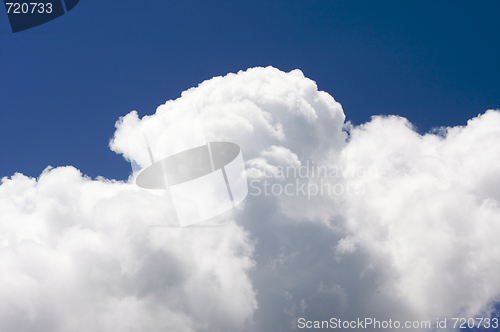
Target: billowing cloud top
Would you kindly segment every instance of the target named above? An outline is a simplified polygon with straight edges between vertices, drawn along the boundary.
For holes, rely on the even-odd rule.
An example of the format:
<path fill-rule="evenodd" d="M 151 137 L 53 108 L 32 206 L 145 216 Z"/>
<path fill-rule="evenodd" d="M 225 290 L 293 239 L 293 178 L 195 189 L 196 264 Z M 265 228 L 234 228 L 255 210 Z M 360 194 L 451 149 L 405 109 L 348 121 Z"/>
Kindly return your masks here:
<path fill-rule="evenodd" d="M 250 69 L 209 80 L 158 107 L 155 114 L 141 119 L 132 111 L 116 122 L 116 132 L 110 143 L 111 149 L 143 167 L 149 162 L 143 146 L 130 138 L 137 128 L 147 131 L 152 145 L 167 156 L 208 141 L 227 141 L 239 144 L 246 162 L 249 196 L 239 208 L 219 218 L 225 227 L 200 228 L 148 227 L 168 223 L 173 211 L 162 190 L 143 190 L 132 183 L 84 177 L 75 167 L 47 168 L 37 180 L 17 173 L 0 184 L 0 331 L 287 331 L 298 328 L 298 319 L 317 320 L 371 318 L 404 322 L 475 316 L 488 317 L 500 295 L 500 203 L 500 112 L 491 110 L 469 121 L 465 127 L 443 128 L 422 136 L 415 132 L 408 120 L 395 116 L 379 116 L 358 127 L 346 123 L 341 105 L 298 70 L 285 73 L 270 67 Z"/>

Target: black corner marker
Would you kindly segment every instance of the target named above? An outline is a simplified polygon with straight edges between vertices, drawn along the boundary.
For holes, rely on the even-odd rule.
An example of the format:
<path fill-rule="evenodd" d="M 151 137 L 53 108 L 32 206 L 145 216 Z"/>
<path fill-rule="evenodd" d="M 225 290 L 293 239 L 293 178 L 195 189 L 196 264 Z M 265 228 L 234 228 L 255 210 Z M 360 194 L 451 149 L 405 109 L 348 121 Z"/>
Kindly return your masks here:
<path fill-rule="evenodd" d="M 70 11 L 72 9 L 78 4 L 79 0 L 64 0 L 66 7 L 67 11 Z"/>
<path fill-rule="evenodd" d="M 32 28 L 39 25 L 46 23 L 66 13 L 61 0 L 52 0 L 41 2 L 19 2 L 4 0 L 5 6 L 12 30 L 14 33 Z M 75 7 L 79 0 L 65 0 L 65 4 L 68 11 Z"/>

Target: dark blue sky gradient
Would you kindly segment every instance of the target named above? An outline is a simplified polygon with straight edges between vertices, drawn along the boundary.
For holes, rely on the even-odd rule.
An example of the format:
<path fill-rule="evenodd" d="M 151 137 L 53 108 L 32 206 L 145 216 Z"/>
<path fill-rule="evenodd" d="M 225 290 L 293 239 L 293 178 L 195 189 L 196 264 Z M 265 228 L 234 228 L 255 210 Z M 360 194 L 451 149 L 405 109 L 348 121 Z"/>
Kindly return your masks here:
<path fill-rule="evenodd" d="M 36 178 L 46 166 L 73 165 L 89 176 L 126 179 L 131 168 L 122 158 L 109 150 L 108 142 L 114 131 L 115 120 L 135 109 L 141 116 L 154 113 L 157 106 L 207 79 L 256 66 L 273 66 L 285 71 L 298 68 L 342 104 L 348 120 L 358 124 L 368 121 L 374 114 L 397 114 L 408 118 L 422 134 L 435 126 L 465 125 L 468 119 L 491 108 L 500 108 L 500 1 L 442 1 L 283 1 L 122 1 L 108 2 L 81 0 L 72 11 L 46 24 L 15 34 L 11 32 L 6 13 L 0 13 L 0 177 L 13 175 L 17 171 Z"/>

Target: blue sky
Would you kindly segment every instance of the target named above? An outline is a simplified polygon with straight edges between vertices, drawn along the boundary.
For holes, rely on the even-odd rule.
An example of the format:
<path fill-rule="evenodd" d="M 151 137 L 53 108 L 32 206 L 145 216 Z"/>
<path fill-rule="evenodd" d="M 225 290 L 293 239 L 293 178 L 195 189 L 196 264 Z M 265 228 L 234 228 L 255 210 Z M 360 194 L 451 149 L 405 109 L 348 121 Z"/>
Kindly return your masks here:
<path fill-rule="evenodd" d="M 202 1 L 102 2 L 83 0 L 71 12 L 49 23 L 15 34 L 11 33 L 6 14 L 0 15 L 0 104 L 2 119 L 0 126 L 2 162 L 0 166 L 0 176 L 9 176 L 18 171 L 36 178 L 46 166 L 73 165 L 89 176 L 125 179 L 131 170 L 120 156 L 109 151 L 108 142 L 114 131 L 115 120 L 134 109 L 141 116 L 154 113 L 157 106 L 207 79 L 256 66 L 273 66 L 284 71 L 299 69 L 342 104 L 347 118 L 355 124 L 365 123 L 374 114 L 396 114 L 406 117 L 423 133 L 436 126 L 465 125 L 467 120 L 488 109 L 500 107 L 500 60 L 500 39 L 499 2 L 446 1 L 437 3 L 428 1 L 244 1 L 240 2 Z"/>

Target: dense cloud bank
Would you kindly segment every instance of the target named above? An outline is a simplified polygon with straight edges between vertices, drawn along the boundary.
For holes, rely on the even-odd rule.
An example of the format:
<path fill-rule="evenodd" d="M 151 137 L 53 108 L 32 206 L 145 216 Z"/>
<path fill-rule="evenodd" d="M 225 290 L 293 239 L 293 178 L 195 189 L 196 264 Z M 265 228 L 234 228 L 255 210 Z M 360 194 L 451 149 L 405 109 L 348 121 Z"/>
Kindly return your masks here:
<path fill-rule="evenodd" d="M 36 180 L 17 174 L 10 179 L 4 178 L 0 188 L 1 242 L 0 261 L 2 265 L 0 295 L 0 326 L 2 331 L 197 331 L 209 330 L 207 326 L 222 327 L 226 330 L 241 330 L 257 306 L 254 293 L 247 272 L 254 264 L 250 257 L 252 250 L 248 240 L 248 233 L 233 223 L 224 228 L 210 229 L 150 229 L 147 224 L 163 222 L 165 214 L 162 196 L 141 192 L 133 185 L 101 179 L 93 180 L 84 177 L 74 167 L 62 167 L 55 169 L 48 169 Z"/>
<path fill-rule="evenodd" d="M 47 168 L 37 180 L 17 173 L 0 184 L 0 330 L 6 331 L 287 331 L 297 328 L 298 319 L 315 320 L 371 318 L 382 320 L 425 320 L 490 315 L 494 304 L 500 300 L 500 144 L 500 112 L 491 110 L 469 121 L 465 127 L 443 128 L 422 136 L 415 132 L 408 120 L 395 116 L 377 116 L 359 127 L 346 123 L 341 105 L 297 70 L 285 73 L 271 67 L 257 68 L 209 80 L 158 107 L 156 114 L 139 119 L 135 111 L 118 120 L 110 148 L 143 166 L 148 162 L 139 145 L 130 144 L 129 136 L 140 127 L 152 135 L 151 145 L 171 155 L 201 141 L 232 141 L 241 147 L 246 163 L 250 194 L 240 207 L 219 218 L 225 227 L 199 228 L 149 227 L 160 224 L 171 224 L 172 207 L 167 202 L 164 191 L 144 190 L 128 182 L 86 178 L 74 167 Z M 200 128 L 189 115 L 189 109 L 197 109 Z"/>

